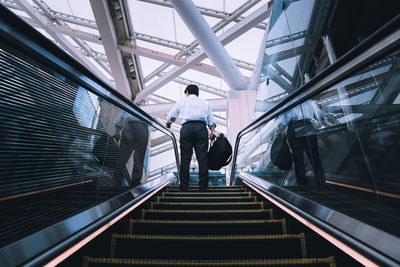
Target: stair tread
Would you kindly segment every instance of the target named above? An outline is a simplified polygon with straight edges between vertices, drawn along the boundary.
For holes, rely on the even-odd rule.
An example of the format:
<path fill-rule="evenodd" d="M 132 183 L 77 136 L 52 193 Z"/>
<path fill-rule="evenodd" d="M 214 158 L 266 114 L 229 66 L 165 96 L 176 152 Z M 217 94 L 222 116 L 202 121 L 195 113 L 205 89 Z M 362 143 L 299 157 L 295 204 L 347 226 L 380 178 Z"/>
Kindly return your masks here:
<path fill-rule="evenodd" d="M 244 205 L 257 204 L 261 205 L 265 202 L 255 201 L 253 202 L 208 202 L 204 203 L 200 202 L 150 202 L 152 203 L 160 205 L 200 205 L 198 206 L 207 205 Z"/>
<path fill-rule="evenodd" d="M 179 240 L 183 241 L 204 240 L 247 240 L 245 241 L 251 240 L 255 240 L 286 239 L 304 239 L 305 236 L 304 233 L 294 234 L 277 234 L 255 235 L 152 235 L 118 234 L 113 233 L 112 238 L 115 239 L 119 239 L 142 240 L 175 240 L 173 241 Z"/>
<path fill-rule="evenodd" d="M 130 221 L 134 223 L 165 224 L 232 224 L 249 224 L 249 223 L 253 224 L 276 223 L 281 223 L 285 221 L 287 219 L 268 219 L 246 220 L 146 220 L 148 219 L 143 220 L 141 219 L 137 220 L 131 219 Z"/>
<path fill-rule="evenodd" d="M 148 213 L 196 213 L 258 213 L 269 212 L 273 209 L 255 209 L 235 210 L 170 210 L 162 209 L 164 210 L 158 209 L 144 209 L 141 211 Z"/>
<path fill-rule="evenodd" d="M 133 264 L 137 265 L 142 264 L 147 264 L 145 265 L 154 264 L 168 266 L 197 266 L 195 265 L 204 266 L 255 266 L 276 265 L 309 264 L 325 263 L 330 264 L 335 264 L 335 258 L 332 256 L 325 258 L 304 258 L 282 259 L 226 259 L 222 260 L 218 259 L 149 259 L 109 258 L 99 258 L 85 257 L 84 260 L 86 262 L 93 263 L 116 264 Z"/>

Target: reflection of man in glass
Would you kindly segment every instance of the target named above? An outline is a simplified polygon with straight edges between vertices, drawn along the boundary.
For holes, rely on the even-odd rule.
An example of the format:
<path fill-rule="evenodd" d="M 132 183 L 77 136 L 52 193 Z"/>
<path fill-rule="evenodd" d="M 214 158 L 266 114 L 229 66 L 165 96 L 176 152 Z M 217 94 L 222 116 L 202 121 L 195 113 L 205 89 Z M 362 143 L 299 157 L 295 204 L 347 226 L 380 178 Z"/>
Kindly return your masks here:
<path fill-rule="evenodd" d="M 133 165 L 131 186 L 133 187 L 139 185 L 143 174 L 143 164 L 148 142 L 149 130 L 146 124 L 133 116 L 128 114 L 122 110 L 115 125 L 116 130 L 114 136 L 117 140 L 121 139 L 120 144 L 119 160 L 118 160 L 115 173 L 115 181 L 117 186 L 121 186 L 126 163 L 127 163 L 133 151 L 134 151 L 133 158 Z"/>
<path fill-rule="evenodd" d="M 315 128 L 319 124 L 321 120 L 323 121 L 325 117 L 324 113 L 318 108 L 314 101 L 308 100 L 302 104 L 302 105 L 292 109 L 283 115 L 283 123 L 288 125 L 287 132 L 287 137 L 292 150 L 295 167 L 295 172 L 298 184 L 306 185 L 307 183 L 304 159 L 304 152 L 306 152 L 315 173 L 315 183 L 318 185 L 322 185 L 325 181 L 325 176 L 320 157 L 318 149 L 318 145 Z"/>

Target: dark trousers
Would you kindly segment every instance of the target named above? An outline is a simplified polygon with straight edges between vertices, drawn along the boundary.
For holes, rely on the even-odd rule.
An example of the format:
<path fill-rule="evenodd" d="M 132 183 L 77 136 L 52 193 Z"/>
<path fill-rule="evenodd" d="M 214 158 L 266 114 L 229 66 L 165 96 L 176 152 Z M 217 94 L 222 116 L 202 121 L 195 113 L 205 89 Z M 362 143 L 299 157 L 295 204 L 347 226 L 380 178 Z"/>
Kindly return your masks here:
<path fill-rule="evenodd" d="M 140 122 L 132 121 L 128 121 L 122 131 L 121 136 L 119 158 L 118 164 L 116 172 L 116 181 L 119 186 L 122 182 L 123 174 L 125 166 L 131 155 L 134 150 L 133 161 L 132 178 L 131 185 L 135 186 L 140 184 L 140 179 L 142 178 L 143 170 L 143 164 L 148 142 L 148 138 L 149 134 L 148 126 Z"/>
<path fill-rule="evenodd" d="M 311 123 L 306 121 L 295 121 L 289 125 L 287 135 L 290 146 L 292 150 L 295 170 L 296 178 L 299 184 L 307 184 L 306 173 L 304 159 L 304 153 L 305 151 L 310 161 L 314 171 L 315 175 L 315 183 L 318 185 L 325 182 L 325 176 L 320 157 L 318 149 L 318 143 L 317 138 L 315 134 L 308 134 L 304 136 L 296 136 L 295 129 L 301 125 L 301 127 L 304 127 L 304 123 Z"/>
<path fill-rule="evenodd" d="M 193 152 L 193 148 L 195 151 L 199 166 L 199 187 L 204 189 L 208 187 L 208 183 L 209 177 L 207 156 L 208 144 L 208 132 L 205 123 L 199 122 L 187 122 L 183 124 L 180 133 L 181 164 L 180 169 L 180 187 L 187 190 L 189 182 L 189 174 L 190 164 Z"/>

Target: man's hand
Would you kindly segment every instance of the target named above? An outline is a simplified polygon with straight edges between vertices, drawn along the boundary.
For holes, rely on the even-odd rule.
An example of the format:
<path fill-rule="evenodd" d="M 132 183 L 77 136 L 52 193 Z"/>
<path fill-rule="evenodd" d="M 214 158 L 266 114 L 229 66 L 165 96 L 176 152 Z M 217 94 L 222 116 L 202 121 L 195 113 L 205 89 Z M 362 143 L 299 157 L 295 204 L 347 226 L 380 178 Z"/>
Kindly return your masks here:
<path fill-rule="evenodd" d="M 114 137 L 118 142 L 121 136 L 120 135 L 120 131 L 116 129 L 115 133 L 113 137 Z"/>
<path fill-rule="evenodd" d="M 215 136 L 215 126 L 213 125 L 210 130 L 210 132 L 209 139 L 212 140 L 213 140 L 213 139 Z"/>
<path fill-rule="evenodd" d="M 171 122 L 167 122 L 166 125 L 167 128 L 170 128 L 171 126 Z"/>

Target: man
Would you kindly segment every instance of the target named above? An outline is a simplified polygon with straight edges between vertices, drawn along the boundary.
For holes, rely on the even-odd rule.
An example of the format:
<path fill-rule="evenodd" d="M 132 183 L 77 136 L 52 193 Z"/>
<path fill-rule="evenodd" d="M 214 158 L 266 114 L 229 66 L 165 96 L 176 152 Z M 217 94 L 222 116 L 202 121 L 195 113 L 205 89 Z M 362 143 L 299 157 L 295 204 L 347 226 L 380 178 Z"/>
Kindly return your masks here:
<path fill-rule="evenodd" d="M 306 152 L 315 174 L 315 185 L 323 186 L 325 182 L 325 175 L 319 153 L 318 148 L 318 140 L 317 140 L 315 124 L 320 124 L 326 120 L 325 115 L 322 110 L 318 108 L 315 102 L 311 100 L 308 100 L 297 107 L 290 110 L 282 116 L 284 123 L 288 125 L 287 132 L 287 136 L 293 155 L 296 178 L 299 185 L 306 185 L 307 183 L 304 159 L 304 152 Z"/>
<path fill-rule="evenodd" d="M 199 89 L 197 85 L 192 84 L 187 86 L 184 92 L 186 96 L 183 100 L 179 101 L 169 113 L 167 119 L 166 127 L 170 128 L 172 122 L 174 122 L 179 115 L 183 121 L 182 127 L 180 133 L 181 162 L 180 173 L 180 191 L 187 191 L 189 182 L 189 172 L 190 164 L 194 147 L 199 166 L 199 191 L 205 192 L 207 190 L 209 177 L 207 157 L 208 143 L 208 136 L 211 140 L 213 138 L 216 125 L 214 119 L 210 104 L 206 101 L 198 97 L 199 93 Z M 211 131 L 209 136 L 206 126 L 208 126 Z"/>
<path fill-rule="evenodd" d="M 149 133 L 148 125 L 131 115 L 122 110 L 121 110 L 120 114 L 115 125 L 115 132 L 114 136 L 116 140 L 121 139 L 120 144 L 119 158 L 115 172 L 115 183 L 119 188 L 122 184 L 125 166 L 134 150 L 133 159 L 133 165 L 131 186 L 134 187 L 140 184 L 143 173 L 143 164 L 147 148 Z"/>

